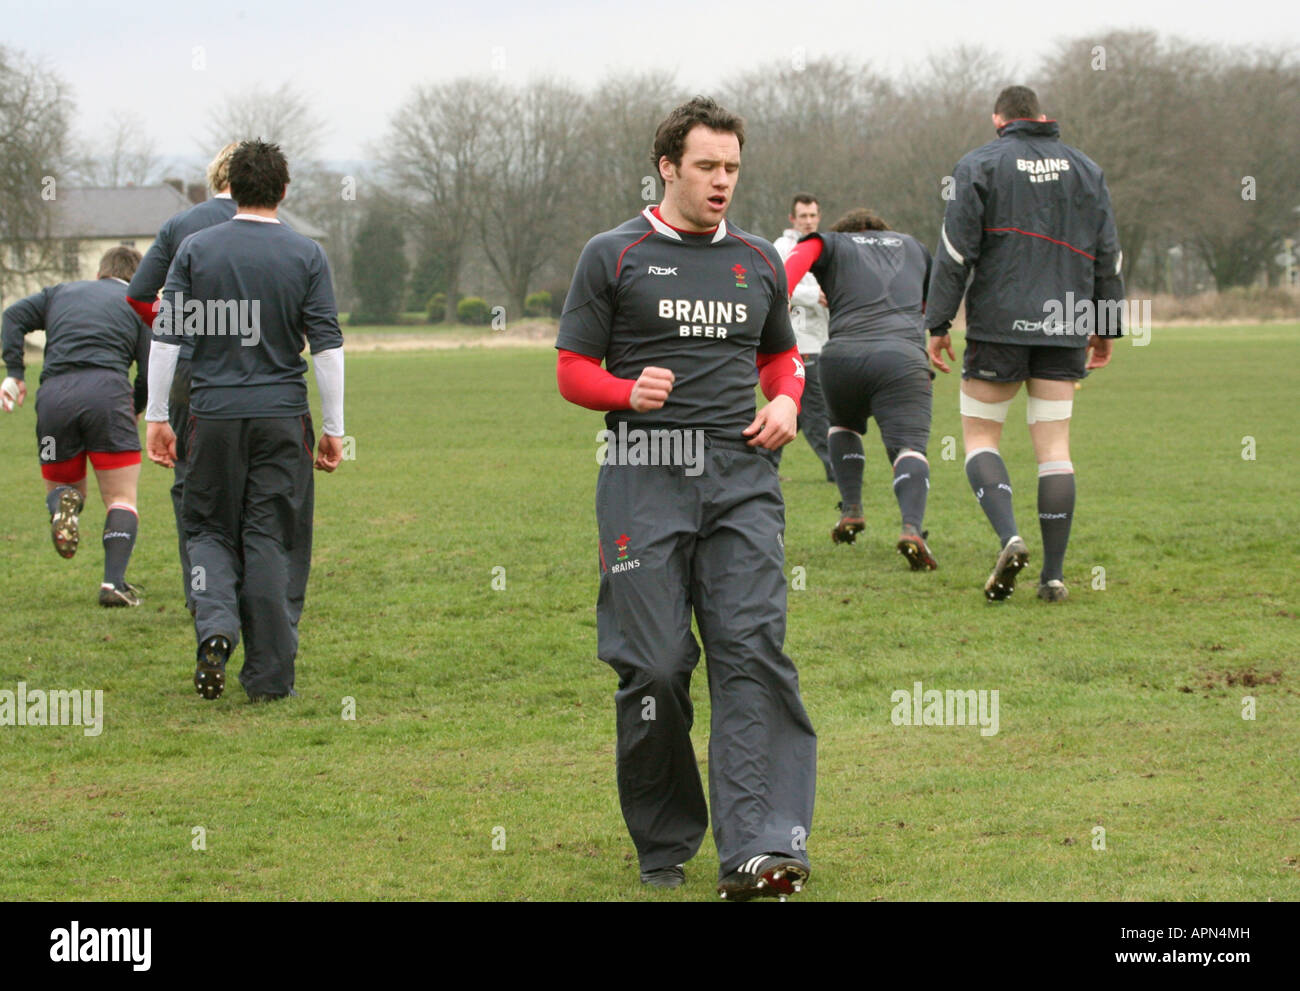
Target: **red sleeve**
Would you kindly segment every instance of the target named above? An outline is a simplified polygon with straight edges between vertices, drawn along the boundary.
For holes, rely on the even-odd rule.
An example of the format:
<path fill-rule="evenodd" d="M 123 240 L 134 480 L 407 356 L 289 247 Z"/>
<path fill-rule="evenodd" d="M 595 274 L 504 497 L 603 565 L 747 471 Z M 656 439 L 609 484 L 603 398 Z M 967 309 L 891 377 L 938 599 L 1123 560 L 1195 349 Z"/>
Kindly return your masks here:
<path fill-rule="evenodd" d="M 139 316 L 146 326 L 152 328 L 154 320 L 159 310 L 159 304 L 157 300 L 146 302 L 134 299 L 128 296 L 126 301 Z"/>
<path fill-rule="evenodd" d="M 757 353 L 756 363 L 759 371 L 760 386 L 765 397 L 770 401 L 780 395 L 786 395 L 793 399 L 797 408 L 800 407 L 805 378 L 804 367 L 796 347 L 780 353 Z"/>
<path fill-rule="evenodd" d="M 787 283 L 792 289 L 807 275 L 813 264 L 821 257 L 823 245 L 821 237 L 807 239 L 799 243 L 785 261 L 785 265 L 787 276 Z"/>
<path fill-rule="evenodd" d="M 557 381 L 560 393 L 568 401 L 587 408 L 600 411 L 629 409 L 631 393 L 636 381 L 616 377 L 603 368 L 599 359 L 559 348 L 557 364 Z"/>

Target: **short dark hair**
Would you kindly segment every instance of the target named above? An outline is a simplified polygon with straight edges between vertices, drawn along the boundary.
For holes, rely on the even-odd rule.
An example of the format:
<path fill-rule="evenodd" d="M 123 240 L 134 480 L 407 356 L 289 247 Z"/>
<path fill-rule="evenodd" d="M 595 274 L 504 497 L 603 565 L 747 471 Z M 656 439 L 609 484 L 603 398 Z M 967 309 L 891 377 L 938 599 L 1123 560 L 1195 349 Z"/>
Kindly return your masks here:
<path fill-rule="evenodd" d="M 231 157 L 229 167 L 230 191 L 238 207 L 274 208 L 281 202 L 290 179 L 287 161 L 279 146 L 257 140 L 242 141 Z"/>
<path fill-rule="evenodd" d="M 142 257 L 139 251 L 124 245 L 114 247 L 105 252 L 100 261 L 97 278 L 101 279 L 108 277 L 116 278 L 129 282 L 133 277 Z"/>
<path fill-rule="evenodd" d="M 1002 90 L 995 103 L 994 113 L 1006 120 L 1021 119 L 1035 119 L 1042 115 L 1037 95 L 1031 88 L 1021 85 L 1013 85 Z"/>
<path fill-rule="evenodd" d="M 859 208 L 850 211 L 837 220 L 829 229 L 833 232 L 858 232 L 870 230 L 884 231 L 892 229 L 889 224 L 871 210 L 866 208 Z"/>
<path fill-rule="evenodd" d="M 795 215 L 796 208 L 799 203 L 814 205 L 820 207 L 818 200 L 811 193 L 801 192 L 795 194 L 792 199 L 789 214 L 791 216 Z"/>
<path fill-rule="evenodd" d="M 716 131 L 731 133 L 737 137 L 740 148 L 744 145 L 744 119 L 728 111 L 710 98 L 698 96 L 674 109 L 658 126 L 653 143 L 652 160 L 657 172 L 660 160 L 665 156 L 676 166 L 680 166 L 687 136 L 695 126 L 702 125 Z"/>

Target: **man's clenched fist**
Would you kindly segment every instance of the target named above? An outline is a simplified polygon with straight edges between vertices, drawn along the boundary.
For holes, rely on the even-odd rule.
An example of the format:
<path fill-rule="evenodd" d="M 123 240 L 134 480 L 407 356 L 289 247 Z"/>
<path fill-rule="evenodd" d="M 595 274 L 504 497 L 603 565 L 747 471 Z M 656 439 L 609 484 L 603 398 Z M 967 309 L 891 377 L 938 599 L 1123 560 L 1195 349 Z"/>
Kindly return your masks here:
<path fill-rule="evenodd" d="M 675 374 L 669 369 L 651 366 L 647 366 L 636 381 L 631 394 L 630 401 L 631 408 L 638 412 L 645 412 L 662 408 L 673 386 Z"/>

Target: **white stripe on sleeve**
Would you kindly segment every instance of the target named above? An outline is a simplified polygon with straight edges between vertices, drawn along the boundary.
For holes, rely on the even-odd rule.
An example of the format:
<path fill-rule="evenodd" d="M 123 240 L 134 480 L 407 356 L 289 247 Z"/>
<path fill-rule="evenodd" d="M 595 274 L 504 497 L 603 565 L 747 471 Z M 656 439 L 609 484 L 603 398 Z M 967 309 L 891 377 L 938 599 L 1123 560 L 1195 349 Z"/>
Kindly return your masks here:
<path fill-rule="evenodd" d="M 965 257 L 956 250 L 946 235 L 946 227 L 941 227 L 941 232 L 942 242 L 950 256 L 959 264 L 965 265 Z"/>

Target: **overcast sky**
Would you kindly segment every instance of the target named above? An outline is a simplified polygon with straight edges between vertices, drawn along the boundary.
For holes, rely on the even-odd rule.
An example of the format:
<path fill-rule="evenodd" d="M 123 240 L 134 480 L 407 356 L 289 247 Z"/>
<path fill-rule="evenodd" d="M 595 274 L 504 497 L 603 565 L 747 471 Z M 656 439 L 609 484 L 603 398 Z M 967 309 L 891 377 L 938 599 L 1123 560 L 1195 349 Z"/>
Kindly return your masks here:
<path fill-rule="evenodd" d="M 74 88 L 77 133 L 90 137 L 113 110 L 140 114 L 164 158 L 207 158 L 206 119 L 225 93 L 258 83 L 269 89 L 291 80 L 331 123 L 322 147 L 325 159 L 363 159 L 412 85 L 468 74 L 492 75 L 513 83 L 552 73 L 588 87 L 612 71 L 673 70 L 683 85 L 700 91 L 749 66 L 790 56 L 801 45 L 808 59 L 845 54 L 893 74 L 961 43 L 986 46 L 1017 68 L 1028 70 L 1051 40 L 1140 26 L 1202 42 L 1300 46 L 1300 18 L 1287 3 L 1235 0 L 1231 3 L 1190 3 L 1185 0 L 994 0 L 982 2 L 858 2 L 854 0 L 721 3 L 641 2 L 423 2 L 419 0 L 317 0 L 311 3 L 233 2 L 225 18 L 215 15 L 222 5 L 168 0 L 117 0 L 113 4 L 80 0 L 0 0 L 0 43 L 44 59 Z"/>

